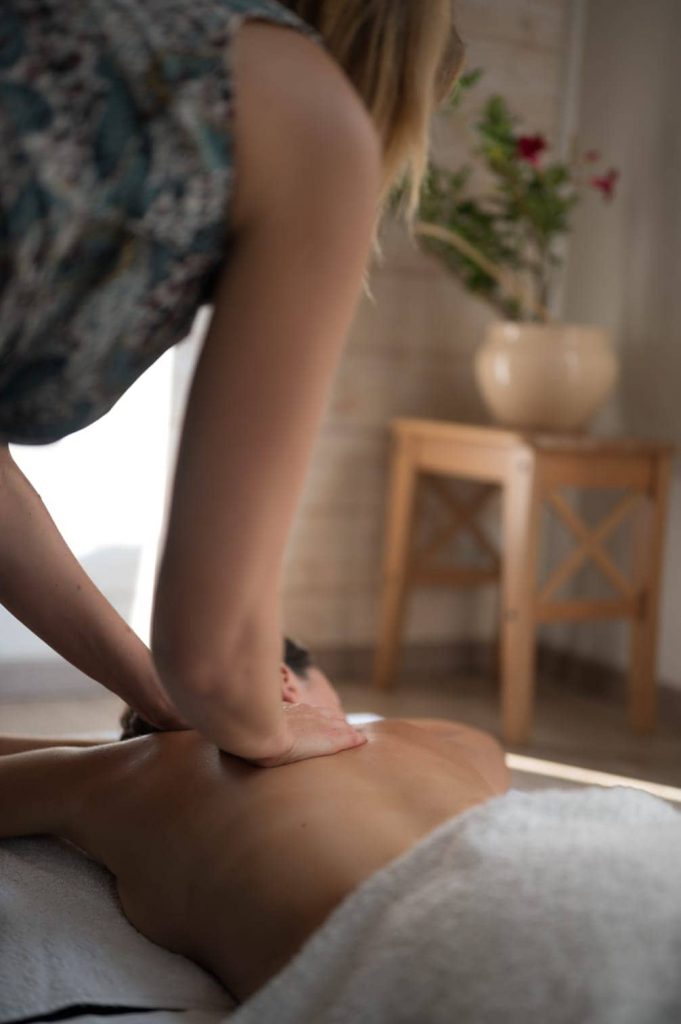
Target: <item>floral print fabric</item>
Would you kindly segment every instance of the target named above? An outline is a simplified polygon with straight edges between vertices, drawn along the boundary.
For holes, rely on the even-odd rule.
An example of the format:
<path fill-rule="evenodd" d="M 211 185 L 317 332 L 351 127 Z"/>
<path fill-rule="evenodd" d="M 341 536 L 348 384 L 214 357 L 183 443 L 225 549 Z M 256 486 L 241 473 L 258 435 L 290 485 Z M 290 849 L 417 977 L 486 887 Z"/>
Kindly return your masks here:
<path fill-rule="evenodd" d="M 2 0 L 0 11 L 0 441 L 49 443 L 101 417 L 154 360 L 189 333 L 197 310 L 208 301 L 229 247 L 228 207 L 233 177 L 233 154 L 230 134 L 233 100 L 229 47 L 233 34 L 245 18 L 262 18 L 295 28 L 321 43 L 317 33 L 276 0 Z"/>

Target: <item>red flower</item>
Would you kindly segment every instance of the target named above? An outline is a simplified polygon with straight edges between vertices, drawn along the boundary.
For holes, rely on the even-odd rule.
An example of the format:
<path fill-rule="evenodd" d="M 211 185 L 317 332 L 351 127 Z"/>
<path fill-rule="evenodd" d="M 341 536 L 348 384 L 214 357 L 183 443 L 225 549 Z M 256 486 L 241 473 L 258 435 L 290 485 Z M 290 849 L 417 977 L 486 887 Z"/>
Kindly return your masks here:
<path fill-rule="evenodd" d="M 516 155 L 522 159 L 536 167 L 539 163 L 539 155 L 549 147 L 544 137 L 540 133 L 532 136 L 521 136 L 516 139 Z"/>
<path fill-rule="evenodd" d="M 607 173 L 601 176 L 595 176 L 590 180 L 590 184 L 601 192 L 603 196 L 606 200 L 613 199 L 615 187 L 620 175 L 618 171 L 614 169 L 610 169 Z"/>

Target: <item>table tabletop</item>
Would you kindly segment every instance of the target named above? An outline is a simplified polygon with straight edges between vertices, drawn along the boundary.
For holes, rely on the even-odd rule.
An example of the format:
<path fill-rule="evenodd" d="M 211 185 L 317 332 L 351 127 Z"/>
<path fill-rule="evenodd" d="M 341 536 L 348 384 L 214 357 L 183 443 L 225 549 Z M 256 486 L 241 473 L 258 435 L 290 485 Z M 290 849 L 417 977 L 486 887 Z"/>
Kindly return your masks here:
<path fill-rule="evenodd" d="M 449 440 L 453 443 L 499 448 L 531 448 L 538 452 L 568 454 L 627 456 L 636 456 L 669 453 L 676 451 L 676 446 L 668 440 L 618 436 L 599 436 L 586 433 L 568 434 L 516 431 L 452 421 L 410 417 L 397 417 L 390 421 L 391 430 L 398 434 L 409 434 Z"/>

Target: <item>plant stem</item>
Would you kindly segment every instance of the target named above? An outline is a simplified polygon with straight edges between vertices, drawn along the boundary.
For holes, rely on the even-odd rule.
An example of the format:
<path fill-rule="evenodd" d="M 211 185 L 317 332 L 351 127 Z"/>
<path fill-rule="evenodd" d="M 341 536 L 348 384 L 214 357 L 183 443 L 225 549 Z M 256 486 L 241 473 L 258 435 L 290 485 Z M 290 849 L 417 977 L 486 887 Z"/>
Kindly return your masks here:
<path fill-rule="evenodd" d="M 498 283 L 502 289 L 510 293 L 520 305 L 521 308 L 526 308 L 543 322 L 548 322 L 550 318 L 548 310 L 542 299 L 538 301 L 523 287 L 516 274 L 495 264 L 460 234 L 435 224 L 419 221 L 414 224 L 414 233 L 435 238 L 450 245 L 473 262 Z"/>

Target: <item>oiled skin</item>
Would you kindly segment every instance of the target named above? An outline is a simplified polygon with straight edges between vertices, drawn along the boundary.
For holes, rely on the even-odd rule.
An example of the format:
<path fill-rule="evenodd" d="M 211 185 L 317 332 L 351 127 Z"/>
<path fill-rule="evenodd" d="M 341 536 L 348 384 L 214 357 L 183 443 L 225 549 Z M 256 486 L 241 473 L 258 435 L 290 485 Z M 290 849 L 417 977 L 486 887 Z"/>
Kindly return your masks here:
<path fill-rule="evenodd" d="M 76 812 L 62 833 L 114 872 L 124 912 L 140 931 L 155 942 L 190 957 L 214 973 L 233 995 L 244 1000 L 280 969 L 340 901 L 371 874 L 408 849 L 441 822 L 507 789 L 507 777 L 501 750 L 490 736 L 452 723 L 424 721 L 422 725 L 392 719 L 364 726 L 370 742 L 353 750 L 270 769 L 257 768 L 219 751 L 195 732 L 162 734 L 75 752 L 83 782 Z"/>

